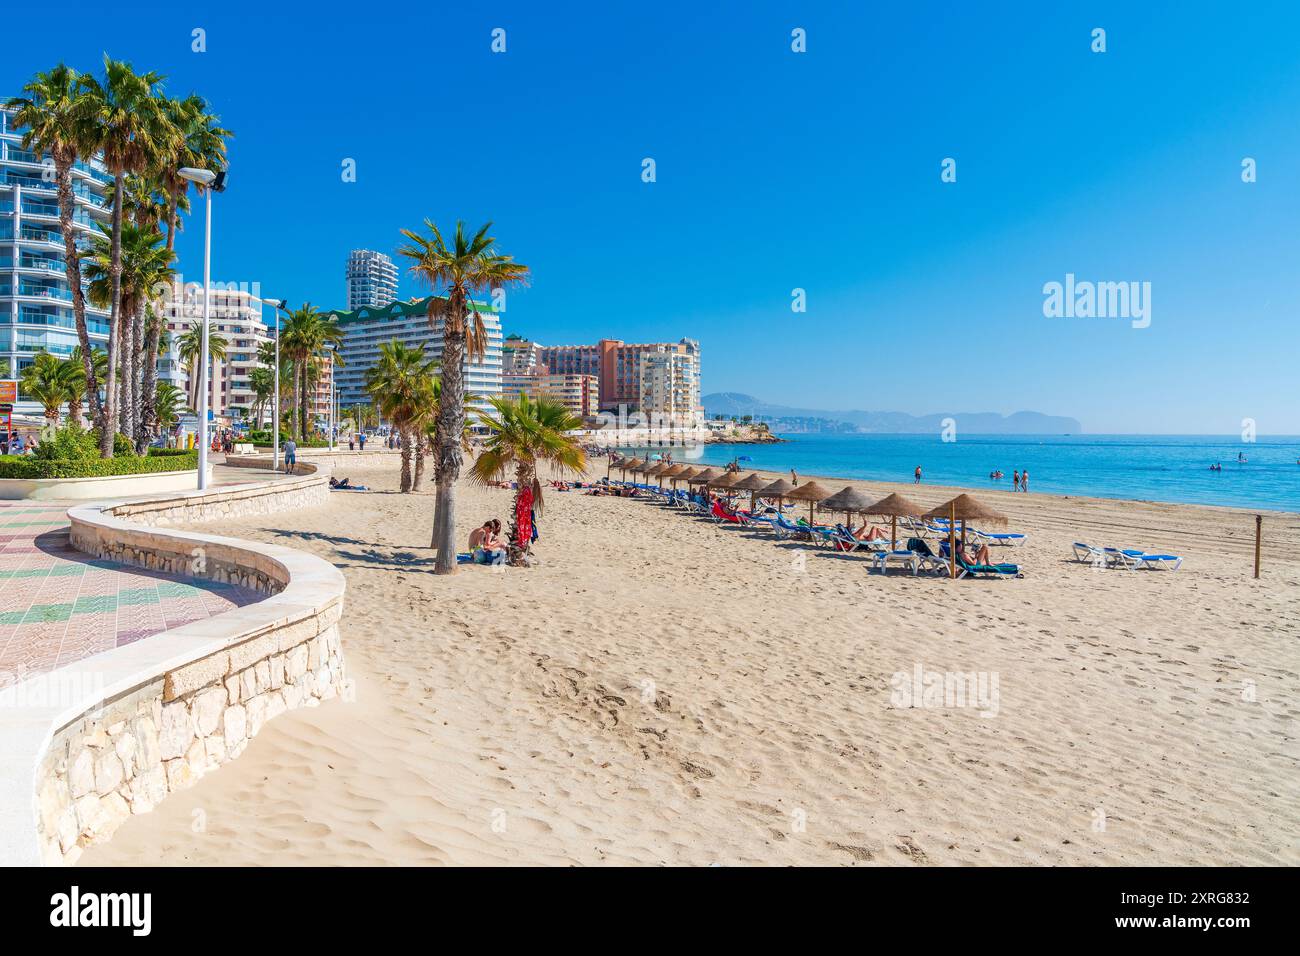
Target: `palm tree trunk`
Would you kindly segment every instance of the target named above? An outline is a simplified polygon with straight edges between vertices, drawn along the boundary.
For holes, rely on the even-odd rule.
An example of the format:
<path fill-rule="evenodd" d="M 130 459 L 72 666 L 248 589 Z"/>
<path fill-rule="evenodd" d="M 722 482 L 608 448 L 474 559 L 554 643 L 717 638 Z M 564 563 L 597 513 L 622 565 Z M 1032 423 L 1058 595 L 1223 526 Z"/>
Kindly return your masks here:
<path fill-rule="evenodd" d="M 525 488 L 532 488 L 535 480 L 535 463 L 521 458 L 516 467 L 516 482 L 517 486 L 509 524 L 509 536 L 507 546 L 507 559 L 511 566 L 523 566 L 532 541 L 523 539 L 518 524 L 519 502 Z"/>
<path fill-rule="evenodd" d="M 161 335 L 161 322 L 155 313 L 155 321 L 149 323 L 145 341 L 142 376 L 141 416 L 137 452 L 144 455 L 148 444 L 157 428 L 157 420 L 155 403 L 156 391 L 156 365 Z"/>
<path fill-rule="evenodd" d="M 415 430 L 416 436 L 414 444 L 414 453 L 415 457 L 412 490 L 417 493 L 422 490 L 422 486 L 425 467 L 425 457 L 427 453 L 427 438 L 423 428 Z"/>
<path fill-rule="evenodd" d="M 411 460 L 411 440 L 409 429 L 402 427 L 399 432 L 399 440 L 401 451 L 401 467 L 400 490 L 402 494 L 410 492 L 412 485 Z"/>
<path fill-rule="evenodd" d="M 113 457 L 114 432 L 118 425 L 117 406 L 117 366 L 120 361 L 119 352 L 122 260 L 121 253 L 122 206 L 124 188 L 124 172 L 117 171 L 114 182 L 114 198 L 112 215 L 111 262 L 112 299 L 109 328 L 107 378 L 105 400 L 104 426 L 100 437 L 100 453 L 103 458 Z"/>
<path fill-rule="evenodd" d="M 102 428 L 101 406 L 93 361 L 93 356 L 85 314 L 85 296 L 82 288 L 79 255 L 76 245 L 76 238 L 72 225 L 74 206 L 71 171 L 72 159 L 56 155 L 56 174 L 61 233 L 64 241 L 66 279 L 73 298 L 74 319 L 81 351 L 83 369 L 86 378 L 87 396 L 92 417 Z"/>
<path fill-rule="evenodd" d="M 433 547 L 437 549 L 434 574 L 451 574 L 456 572 L 455 521 L 455 483 L 459 477 L 462 460 L 460 442 L 464 427 L 464 388 L 462 362 L 465 342 L 464 330 L 465 294 L 453 291 L 451 307 L 459 313 L 459 322 L 444 322 L 441 364 L 442 385 L 437 436 L 439 444 L 435 466 L 437 475 Z"/>

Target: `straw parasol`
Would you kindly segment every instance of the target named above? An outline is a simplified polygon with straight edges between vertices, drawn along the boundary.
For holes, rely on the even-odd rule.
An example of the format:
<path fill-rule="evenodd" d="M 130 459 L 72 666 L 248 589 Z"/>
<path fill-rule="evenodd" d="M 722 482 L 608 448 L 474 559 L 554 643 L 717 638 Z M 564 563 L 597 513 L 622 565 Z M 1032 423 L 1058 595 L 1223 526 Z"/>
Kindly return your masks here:
<path fill-rule="evenodd" d="M 672 466 L 661 475 L 661 478 L 667 478 L 671 479 L 671 486 L 675 491 L 678 480 L 685 478 L 696 470 L 691 466 L 682 464 L 672 465 Z"/>
<path fill-rule="evenodd" d="M 887 516 L 891 517 L 891 551 L 897 547 L 897 518 L 905 516 L 917 516 L 922 513 L 923 507 L 896 493 L 893 493 L 863 510 L 862 514 L 869 515 Z"/>
<path fill-rule="evenodd" d="M 722 477 L 710 482 L 709 486 L 713 488 L 729 489 L 733 488 L 740 479 L 739 473 L 724 473 Z"/>
<path fill-rule="evenodd" d="M 871 499 L 863 493 L 851 486 L 845 486 L 843 489 L 820 502 L 818 508 L 833 512 L 845 512 L 847 525 L 849 522 L 849 516 L 853 513 L 862 513 L 871 503 Z"/>
<path fill-rule="evenodd" d="M 700 484 L 708 487 L 725 474 L 722 470 L 710 467 L 700 470 L 692 477 L 688 479 L 688 484 Z"/>
<path fill-rule="evenodd" d="M 628 471 L 642 464 L 641 460 L 634 457 L 629 459 L 622 459 L 615 465 L 623 474 L 624 480 Z"/>
<path fill-rule="evenodd" d="M 758 492 L 765 497 L 775 497 L 777 500 L 777 506 L 779 512 L 780 510 L 781 502 L 787 494 L 797 486 L 784 479 L 779 479 L 766 485 Z"/>
<path fill-rule="evenodd" d="M 668 467 L 667 465 L 659 462 L 655 462 L 644 469 L 644 474 L 649 478 L 658 478 Z M 656 483 L 661 485 L 660 481 Z"/>
<path fill-rule="evenodd" d="M 756 506 L 757 493 L 767 486 L 769 482 L 754 471 L 750 475 L 733 483 L 730 487 L 736 491 L 751 491 L 750 512 L 752 513 Z"/>
<path fill-rule="evenodd" d="M 814 481 L 810 480 L 786 493 L 784 497 L 798 501 L 809 501 L 809 523 L 814 524 L 814 509 L 816 503 L 831 497 L 832 492 Z"/>
<path fill-rule="evenodd" d="M 962 542 L 964 547 L 966 524 L 966 520 L 978 520 L 987 524 L 1005 524 L 1007 520 L 1005 516 L 984 505 L 967 494 L 962 494 L 926 513 L 922 517 L 947 519 L 949 523 L 948 536 L 950 563 L 950 576 L 956 578 L 955 545 L 955 525 L 959 519 L 962 523 Z"/>
<path fill-rule="evenodd" d="M 673 490 L 677 490 L 677 483 L 690 479 L 699 474 L 699 468 L 693 466 L 693 464 L 680 464 L 672 470 L 677 472 L 676 475 L 672 475 L 672 486 Z"/>

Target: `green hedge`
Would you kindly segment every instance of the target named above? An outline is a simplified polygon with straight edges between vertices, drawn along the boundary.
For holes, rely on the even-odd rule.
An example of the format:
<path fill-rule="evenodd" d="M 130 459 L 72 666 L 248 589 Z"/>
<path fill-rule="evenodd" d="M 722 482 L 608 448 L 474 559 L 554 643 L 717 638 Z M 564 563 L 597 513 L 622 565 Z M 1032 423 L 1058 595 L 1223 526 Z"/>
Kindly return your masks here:
<path fill-rule="evenodd" d="M 62 479 L 144 474 L 197 469 L 197 451 L 182 451 L 153 450 L 163 454 L 151 453 L 148 457 L 125 456 L 108 459 L 54 459 L 44 460 L 31 456 L 0 455 L 0 478 L 35 479 Z"/>
<path fill-rule="evenodd" d="M 179 448 L 172 449 L 172 448 L 152 447 L 148 449 L 148 454 L 153 457 L 175 457 L 187 455 L 197 457 L 196 451 Z"/>

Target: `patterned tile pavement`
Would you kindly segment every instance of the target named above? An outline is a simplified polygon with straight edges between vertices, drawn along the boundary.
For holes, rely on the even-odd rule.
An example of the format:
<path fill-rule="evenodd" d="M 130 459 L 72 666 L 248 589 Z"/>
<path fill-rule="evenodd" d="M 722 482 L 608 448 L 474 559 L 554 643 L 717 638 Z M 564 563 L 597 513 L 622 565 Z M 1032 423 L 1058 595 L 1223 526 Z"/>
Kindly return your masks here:
<path fill-rule="evenodd" d="M 0 687 L 178 626 L 260 600 L 264 596 L 250 589 L 199 579 L 183 578 L 96 559 L 70 548 L 67 505 L 0 501 Z"/>

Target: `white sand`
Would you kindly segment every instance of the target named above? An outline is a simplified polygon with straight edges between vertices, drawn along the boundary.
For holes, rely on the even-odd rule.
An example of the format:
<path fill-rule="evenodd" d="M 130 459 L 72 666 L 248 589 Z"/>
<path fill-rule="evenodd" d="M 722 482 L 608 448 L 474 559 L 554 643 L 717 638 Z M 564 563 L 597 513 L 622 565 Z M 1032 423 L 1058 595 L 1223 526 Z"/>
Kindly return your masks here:
<path fill-rule="evenodd" d="M 530 570 L 466 568 L 451 578 L 429 574 L 432 495 L 396 495 L 395 461 L 369 471 L 339 469 L 380 489 L 371 494 L 336 494 L 324 508 L 235 523 L 219 531 L 299 547 L 342 566 L 350 588 L 341 632 L 358 699 L 286 715 L 268 724 L 242 757 L 123 827 L 108 845 L 86 852 L 83 864 L 871 863 L 896 864 L 1300 864 L 1300 757 L 1295 724 L 1300 685 L 1300 515 L 1269 516 L 1263 579 L 1250 579 L 1253 517 L 1232 510 L 975 491 L 1032 536 L 1026 548 L 998 550 L 1027 569 L 1022 580 L 960 582 L 867 573 L 866 560 L 813 549 L 796 571 L 799 546 L 632 500 L 550 494 L 537 550 L 545 565 Z M 997 674 L 997 716 L 983 718 L 971 707 L 900 709 L 891 706 L 891 674 L 922 669 Z M 1069 559 L 1073 540 L 1171 551 L 1187 559 L 1177 573 L 1098 571 Z M 488 516 L 507 517 L 510 491 L 462 487 L 459 538 Z M 857 484 L 875 494 L 897 489 L 931 506 L 950 496 L 946 488 Z"/>

